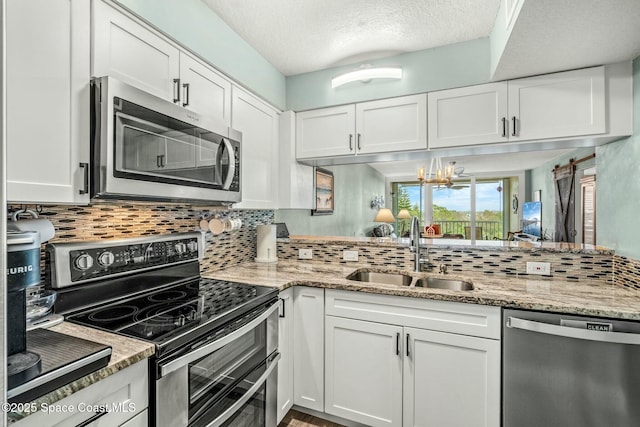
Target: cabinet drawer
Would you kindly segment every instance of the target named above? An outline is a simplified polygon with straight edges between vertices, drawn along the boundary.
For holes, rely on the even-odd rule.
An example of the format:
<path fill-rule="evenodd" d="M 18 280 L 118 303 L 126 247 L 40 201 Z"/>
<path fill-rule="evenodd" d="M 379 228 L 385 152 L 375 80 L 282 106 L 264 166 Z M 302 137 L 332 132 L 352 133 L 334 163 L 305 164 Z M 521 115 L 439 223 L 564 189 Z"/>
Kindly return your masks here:
<path fill-rule="evenodd" d="M 472 304 L 430 300 L 418 298 L 403 297 L 334 290 L 327 289 L 325 294 L 327 315 L 379 322 L 432 330 L 495 339 L 500 339 L 501 311 L 499 307 Z"/>
<path fill-rule="evenodd" d="M 76 426 L 97 415 L 98 412 L 107 411 L 105 415 L 98 417 L 89 425 L 93 427 L 103 427 L 120 425 L 141 413 L 148 407 L 148 376 L 147 359 L 135 364 L 64 399 L 49 405 L 49 413 L 42 411 L 37 412 L 14 424 L 17 427 L 44 426 L 69 427 Z M 143 421 L 145 416 L 143 417 L 136 421 Z M 57 408 L 59 412 L 55 412 Z"/>

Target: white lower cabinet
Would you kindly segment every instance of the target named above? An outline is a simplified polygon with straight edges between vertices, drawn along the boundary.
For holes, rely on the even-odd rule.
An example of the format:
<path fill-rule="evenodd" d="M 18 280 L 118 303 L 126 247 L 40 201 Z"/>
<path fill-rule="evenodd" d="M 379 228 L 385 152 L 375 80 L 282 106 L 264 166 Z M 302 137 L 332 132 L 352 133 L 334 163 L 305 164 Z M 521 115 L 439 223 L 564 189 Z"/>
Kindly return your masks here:
<path fill-rule="evenodd" d="M 293 391 L 293 331 L 294 319 L 293 308 L 293 288 L 289 288 L 279 293 L 280 308 L 279 319 L 279 339 L 278 348 L 281 355 L 281 359 L 278 363 L 277 413 L 277 422 L 280 422 L 293 405 L 293 400 L 294 396 Z"/>
<path fill-rule="evenodd" d="M 149 383 L 148 378 L 148 363 L 145 359 L 61 400 L 50 405 L 50 411 L 39 411 L 19 421 L 13 425 L 17 427 L 38 427 L 42 426 L 71 427 L 79 425 L 97 427 L 125 426 L 130 427 L 147 426 L 147 419 L 146 410 L 148 406 Z"/>
<path fill-rule="evenodd" d="M 486 427 L 500 427 L 500 308 L 475 305 L 343 291 L 326 290 L 325 343 L 325 413 L 371 426 Z"/>
<path fill-rule="evenodd" d="M 322 412 L 324 407 L 324 289 L 320 288 L 302 287 L 295 286 L 293 294 L 294 299 L 294 405 Z"/>
<path fill-rule="evenodd" d="M 402 334 L 402 327 L 330 316 L 325 317 L 325 412 L 334 415 L 371 426 L 402 426 L 402 405 L 403 401 L 402 386 L 403 357 L 399 348 Z"/>
<path fill-rule="evenodd" d="M 403 382 L 403 426 L 492 427 L 500 426 L 500 341 L 497 340 L 404 327 L 405 359 Z"/>

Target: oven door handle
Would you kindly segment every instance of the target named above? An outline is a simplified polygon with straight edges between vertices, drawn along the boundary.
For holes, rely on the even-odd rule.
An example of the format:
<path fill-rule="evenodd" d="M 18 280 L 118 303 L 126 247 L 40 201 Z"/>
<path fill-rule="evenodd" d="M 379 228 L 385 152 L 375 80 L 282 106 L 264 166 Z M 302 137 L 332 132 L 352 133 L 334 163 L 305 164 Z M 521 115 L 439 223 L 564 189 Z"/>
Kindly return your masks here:
<path fill-rule="evenodd" d="M 253 384 L 249 390 L 230 407 L 226 410 L 217 418 L 207 425 L 206 427 L 218 427 L 225 423 L 231 416 L 235 415 L 238 410 L 260 389 L 274 369 L 275 369 L 281 357 L 280 353 L 277 353 L 270 361 L 268 367 L 258 380 Z"/>
<path fill-rule="evenodd" d="M 208 355 L 238 338 L 253 329 L 262 322 L 272 315 L 280 306 L 275 303 L 263 313 L 239 329 L 219 339 L 194 350 L 178 358 L 159 365 L 159 370 L 160 378 Z"/>

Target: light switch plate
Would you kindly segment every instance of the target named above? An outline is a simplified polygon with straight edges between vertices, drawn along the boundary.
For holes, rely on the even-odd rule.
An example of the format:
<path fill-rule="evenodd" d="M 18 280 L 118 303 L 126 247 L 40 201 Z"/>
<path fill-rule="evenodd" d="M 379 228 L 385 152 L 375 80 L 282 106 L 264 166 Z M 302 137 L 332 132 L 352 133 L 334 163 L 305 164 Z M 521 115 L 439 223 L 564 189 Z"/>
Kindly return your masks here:
<path fill-rule="evenodd" d="M 551 263 L 545 262 L 527 262 L 526 266 L 526 270 L 527 274 L 542 275 L 551 275 Z"/>
<path fill-rule="evenodd" d="M 313 258 L 312 249 L 299 249 L 298 254 L 298 259 L 311 259 Z"/>
<path fill-rule="evenodd" d="M 358 251 L 343 250 L 343 260 L 346 261 L 358 261 Z"/>

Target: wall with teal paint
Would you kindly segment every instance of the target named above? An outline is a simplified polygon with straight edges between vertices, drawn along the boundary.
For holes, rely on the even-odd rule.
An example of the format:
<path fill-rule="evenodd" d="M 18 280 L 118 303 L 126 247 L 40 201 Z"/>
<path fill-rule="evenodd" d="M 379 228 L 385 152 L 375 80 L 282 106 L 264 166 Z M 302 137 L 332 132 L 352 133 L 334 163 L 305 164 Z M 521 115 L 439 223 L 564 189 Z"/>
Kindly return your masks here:
<path fill-rule="evenodd" d="M 330 80 L 337 75 L 358 68 L 359 64 L 338 67 L 286 77 L 287 110 L 299 111 L 330 106 L 425 92 L 455 87 L 485 83 L 489 81 L 490 56 L 490 45 L 488 37 L 467 42 L 415 52 L 406 53 L 386 58 L 366 62 L 372 65 L 400 65 L 403 69 L 403 78 L 399 80 L 375 80 L 368 83 L 356 82 L 332 89 Z"/>
<path fill-rule="evenodd" d="M 640 56 L 633 61 L 633 85 L 634 131 L 632 137 L 596 148 L 596 234 L 598 244 L 614 249 L 617 254 L 640 260 L 640 180 L 638 176 L 640 161 Z"/>
<path fill-rule="evenodd" d="M 385 180 L 383 175 L 368 165 L 346 165 L 325 168 L 334 172 L 335 202 L 333 215 L 311 216 L 310 210 L 276 210 L 276 222 L 285 222 L 290 234 L 295 235 L 362 236 L 370 235 L 372 227 L 376 225 L 373 220 L 377 211 L 370 208 L 370 202 L 374 196 L 385 195 Z"/>
<path fill-rule="evenodd" d="M 595 148 L 582 148 L 556 158 L 531 171 L 528 177 L 530 184 L 530 192 L 527 196 L 527 201 L 533 201 L 533 192 L 541 190 L 542 214 L 542 229 L 545 237 L 553 240 L 555 233 L 555 189 L 552 171 L 555 165 L 564 165 L 568 163 L 570 159 L 579 159 L 594 153 Z M 579 171 L 594 166 L 595 161 L 593 159 L 580 163 L 576 167 Z M 576 209 L 579 209 L 579 204 L 576 204 Z M 597 170 L 598 176 L 601 171 Z"/>
<path fill-rule="evenodd" d="M 121 4 L 200 56 L 219 70 L 278 108 L 285 109 L 285 77 L 271 64 L 237 34 L 200 0 L 116 0 Z"/>

